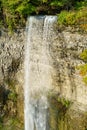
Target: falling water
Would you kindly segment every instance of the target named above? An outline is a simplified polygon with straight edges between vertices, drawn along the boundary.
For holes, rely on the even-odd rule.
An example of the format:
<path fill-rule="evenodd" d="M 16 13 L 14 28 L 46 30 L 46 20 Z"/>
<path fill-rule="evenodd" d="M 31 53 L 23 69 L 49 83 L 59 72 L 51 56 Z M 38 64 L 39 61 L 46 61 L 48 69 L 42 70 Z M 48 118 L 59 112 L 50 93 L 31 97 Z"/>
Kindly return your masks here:
<path fill-rule="evenodd" d="M 34 19 L 30 18 L 30 21 L 28 30 L 27 34 L 28 32 L 27 41 L 27 42 L 25 50 L 26 50 L 25 53 L 25 81 L 24 90 L 25 104 L 25 111 L 24 109 L 25 117 L 25 130 L 30 130 L 30 128 L 34 127 L 33 126 L 32 118 L 29 113 L 30 112 L 29 108 L 30 110 L 29 103 L 30 105 L 29 101 L 30 97 L 29 99 L 30 95 L 29 88 L 29 78 L 30 74 L 29 76 L 30 68 L 29 63 L 30 55 L 29 51 L 30 53 L 29 49 L 30 50 L 31 36 L 32 24 L 32 20 Z M 32 128 L 31 130 L 34 130 Z"/>
<path fill-rule="evenodd" d="M 52 24 L 56 19 L 56 17 L 54 16 L 32 16 L 28 18 L 27 31 L 27 40 L 25 50 L 25 81 L 24 88 L 25 106 L 24 110 L 25 118 L 25 130 L 49 130 L 49 125 L 48 120 L 49 114 L 48 109 L 49 105 L 47 100 L 46 93 L 49 89 L 51 82 L 50 84 L 49 78 L 50 74 L 49 73 L 49 60 L 48 58 L 50 54 L 49 52 L 49 48 L 48 44 L 50 44 L 49 40 L 48 40 L 51 35 L 49 29 L 50 31 L 52 26 L 53 28 L 53 24 Z M 43 66 L 44 64 L 45 68 L 43 68 Z M 45 84 L 48 82 L 48 85 Z"/>

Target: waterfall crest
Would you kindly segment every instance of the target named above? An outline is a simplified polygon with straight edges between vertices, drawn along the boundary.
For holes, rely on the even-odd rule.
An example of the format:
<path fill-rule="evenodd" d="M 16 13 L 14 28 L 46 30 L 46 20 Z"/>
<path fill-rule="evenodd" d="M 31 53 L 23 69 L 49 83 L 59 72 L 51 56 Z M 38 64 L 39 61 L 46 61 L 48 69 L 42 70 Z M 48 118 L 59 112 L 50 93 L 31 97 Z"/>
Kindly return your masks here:
<path fill-rule="evenodd" d="M 49 61 L 48 57 L 50 57 L 49 47 L 50 43 L 49 37 L 50 39 L 51 35 L 54 35 L 50 32 L 52 32 L 53 24 L 56 21 L 57 17 L 55 16 L 32 16 L 28 18 L 27 31 L 27 38 L 25 50 L 25 79 L 24 90 L 25 106 L 24 110 L 25 118 L 25 130 L 49 130 L 49 125 L 48 121 L 49 113 L 48 109 L 49 107 L 49 103 L 48 103 L 46 95 L 47 91 L 49 91 L 51 83 L 51 80 L 49 80 L 50 75 L 49 71 L 50 67 L 48 67 L 49 65 Z M 46 67 L 43 67 L 44 66 Z"/>

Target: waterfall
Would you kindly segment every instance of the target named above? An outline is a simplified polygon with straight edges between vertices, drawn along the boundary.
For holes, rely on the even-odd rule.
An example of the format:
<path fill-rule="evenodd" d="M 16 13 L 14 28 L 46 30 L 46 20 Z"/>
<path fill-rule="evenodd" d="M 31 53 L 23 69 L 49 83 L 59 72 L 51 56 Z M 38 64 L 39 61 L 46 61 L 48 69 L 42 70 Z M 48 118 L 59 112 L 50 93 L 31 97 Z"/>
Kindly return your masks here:
<path fill-rule="evenodd" d="M 53 26 L 54 21 L 56 20 L 56 16 L 32 16 L 28 18 L 27 31 L 27 39 L 25 47 L 25 69 L 25 75 L 24 94 L 25 106 L 24 111 L 25 119 L 24 117 L 25 125 L 25 130 L 49 130 L 49 125 L 48 121 L 49 113 L 48 109 L 49 105 L 46 94 L 50 87 L 51 81 L 50 83 L 49 76 L 50 76 L 49 69 L 49 55 L 50 57 L 49 49 L 49 45 L 50 43 L 48 39 L 50 38 L 52 34 L 51 34 Z M 46 67 L 43 67 L 44 66 Z"/>

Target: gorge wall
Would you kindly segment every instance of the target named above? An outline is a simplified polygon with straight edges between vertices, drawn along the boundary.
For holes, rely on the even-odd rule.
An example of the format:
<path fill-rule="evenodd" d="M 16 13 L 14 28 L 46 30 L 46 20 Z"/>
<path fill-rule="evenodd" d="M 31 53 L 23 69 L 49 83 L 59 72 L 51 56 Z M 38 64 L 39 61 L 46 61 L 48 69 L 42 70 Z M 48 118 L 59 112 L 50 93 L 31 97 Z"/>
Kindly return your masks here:
<path fill-rule="evenodd" d="M 87 88 L 85 84 L 82 80 L 82 78 L 77 69 L 77 65 L 78 66 L 84 62 L 80 59 L 80 54 L 83 50 L 87 48 L 87 35 L 85 34 L 80 34 L 77 32 L 73 32 L 75 31 L 71 28 L 66 28 L 66 30 L 62 31 L 59 30 L 55 25 L 52 29 L 52 35 L 48 38 L 46 46 L 45 43 L 40 42 L 38 41 L 42 39 L 42 37 L 37 35 L 37 29 L 34 38 L 32 39 L 31 52 L 30 50 L 31 58 L 31 80 L 32 86 L 43 84 L 39 80 L 44 81 L 44 73 L 47 73 L 48 77 L 45 81 L 47 81 L 44 86 L 49 88 L 50 91 L 47 93 L 50 101 L 50 113 L 54 113 L 55 114 L 51 114 L 50 118 L 51 130 L 57 130 L 57 128 L 59 128 L 59 130 L 86 130 L 87 128 L 86 116 L 87 108 Z M 9 114 L 12 117 L 16 115 L 21 121 L 23 124 L 23 115 L 24 107 L 23 109 L 24 99 L 23 93 L 24 79 L 24 47 L 26 43 L 26 34 L 25 30 L 21 29 L 20 29 L 12 35 L 9 35 L 5 30 L 1 30 L 0 33 L 0 113 L 1 117 L 5 116 L 9 118 Z M 61 99 L 62 97 L 65 101 L 70 101 L 71 103 L 68 109 L 68 111 L 64 105 L 57 99 Z M 44 58 L 46 54 L 48 57 L 45 61 L 49 60 L 49 64 L 48 62 L 44 63 Z M 57 115 L 60 113 L 60 117 L 59 119 Z M 17 127 L 18 130 L 21 129 Z M 39 24 L 40 28 L 41 24 Z M 60 125 L 58 126 L 58 122 Z M 46 52 L 43 51 L 46 50 Z"/>
<path fill-rule="evenodd" d="M 5 30 L 0 30 L 0 115 L 1 123 L 0 128 L 3 129 L 8 129 L 10 128 L 8 127 L 12 125 L 11 124 L 12 121 L 14 125 L 18 125 L 17 126 L 17 128 L 13 128 L 13 125 L 10 129 L 23 129 L 21 128 L 20 128 L 24 121 L 23 116 L 23 111 L 24 113 L 23 106 L 24 106 L 23 99 L 24 101 L 23 86 L 24 78 L 23 71 L 24 53 L 25 35 L 25 31 L 22 29 L 19 30 L 16 30 L 18 31 L 13 33 L 15 34 L 10 34 Z M 14 122 L 14 118 L 17 118 L 15 119 L 17 123 L 15 124 Z M 4 123 L 5 128 L 3 126 Z M 5 125 L 6 123 L 7 125 L 6 127 Z M 19 122 L 20 120 L 20 124 Z M 8 123 L 9 121 L 10 123 Z"/>

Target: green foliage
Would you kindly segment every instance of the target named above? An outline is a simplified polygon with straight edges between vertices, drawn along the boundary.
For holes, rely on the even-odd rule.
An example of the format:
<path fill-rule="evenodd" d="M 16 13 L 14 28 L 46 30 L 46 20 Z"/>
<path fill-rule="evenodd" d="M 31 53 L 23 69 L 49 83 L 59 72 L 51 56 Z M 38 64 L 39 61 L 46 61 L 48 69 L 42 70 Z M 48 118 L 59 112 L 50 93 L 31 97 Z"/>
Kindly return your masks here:
<path fill-rule="evenodd" d="M 49 92 L 48 95 L 49 102 L 50 100 L 52 104 L 52 101 L 54 105 L 55 103 L 55 105 L 56 106 L 52 105 L 57 108 L 57 104 L 59 108 L 59 103 L 61 107 L 62 106 L 64 107 L 62 108 L 67 108 L 68 109 L 72 103 L 70 100 L 66 99 L 63 97 L 61 97 L 57 94 L 55 94 L 51 92 Z"/>
<path fill-rule="evenodd" d="M 11 76 L 10 78 L 8 77 L 5 81 L 6 83 L 12 91 L 15 91 L 16 81 L 15 79 L 11 79 Z"/>
<path fill-rule="evenodd" d="M 52 0 L 50 3 L 51 6 L 57 6 L 61 7 L 65 5 L 64 4 L 68 1 L 70 0 L 57 0 L 59 1 L 55 0 Z"/>
<path fill-rule="evenodd" d="M 3 127 L 1 123 L 0 124 L 0 129 L 2 130 L 2 126 Z"/>
<path fill-rule="evenodd" d="M 80 65 L 78 68 L 80 71 L 80 75 L 85 76 L 87 72 L 87 64 L 82 64 L 84 65 Z"/>
<path fill-rule="evenodd" d="M 63 11 L 58 15 L 58 24 L 61 25 L 67 25 L 65 26 L 70 25 L 74 25 L 75 23 L 75 12 L 71 12 Z"/>
<path fill-rule="evenodd" d="M 47 3 L 49 1 L 47 0 L 42 0 L 43 3 Z"/>
<path fill-rule="evenodd" d="M 13 101 L 14 102 L 18 101 L 17 100 L 17 93 L 15 92 L 10 92 L 8 96 L 8 99 Z"/>
<path fill-rule="evenodd" d="M 86 6 L 85 8 L 77 11 L 68 11 L 70 12 L 66 11 L 62 11 L 58 16 L 58 24 L 62 26 L 70 26 L 68 25 L 73 26 L 77 26 L 82 29 L 82 30 L 87 31 L 87 11 L 85 10 L 87 10 Z"/>
<path fill-rule="evenodd" d="M 28 5 L 25 1 L 24 3 L 21 3 L 20 6 L 17 7 L 16 11 L 22 16 L 28 15 L 35 11 L 35 7 L 30 3 Z"/>
<path fill-rule="evenodd" d="M 17 28 L 21 26 L 24 26 L 26 22 L 26 18 L 30 15 L 35 14 L 40 14 L 41 12 L 47 14 L 56 14 L 61 12 L 61 10 L 69 10 L 73 8 L 76 9 L 81 9 L 85 6 L 87 5 L 87 1 L 85 0 L 79 2 L 79 0 L 74 1 L 70 0 L 0 0 L 0 23 L 1 27 L 3 25 L 8 28 L 9 28 L 10 32 L 11 31 L 15 28 Z M 68 24 L 72 25 L 75 24 L 76 20 L 80 18 L 78 17 L 77 17 L 79 14 L 74 12 L 69 12 L 69 14 L 65 11 L 63 11 L 59 16 L 59 23 L 67 25 Z M 79 17 L 81 18 L 82 17 L 83 19 L 83 14 Z M 76 16 L 76 13 L 78 14 Z"/>
<path fill-rule="evenodd" d="M 80 55 L 81 59 L 85 61 L 86 63 L 87 61 L 87 50 L 84 50 Z"/>
<path fill-rule="evenodd" d="M 64 98 L 58 98 L 58 102 L 63 103 L 61 104 L 67 108 L 70 106 L 71 102 L 72 101 L 67 100 Z"/>
<path fill-rule="evenodd" d="M 85 11 L 86 9 L 85 10 L 80 10 L 80 11 L 70 11 L 68 12 L 68 11 L 63 11 L 58 15 L 58 23 L 63 25 L 64 24 L 64 25 L 76 25 L 76 24 L 80 24 L 82 21 L 84 25 L 84 22 L 87 20 L 86 17 L 87 17 L 87 12 Z M 85 18 L 85 19 L 84 18 Z M 84 21 L 85 20 L 85 21 Z"/>
<path fill-rule="evenodd" d="M 83 80 L 87 85 L 87 50 L 84 50 L 80 55 L 81 59 L 85 62 L 84 64 L 79 66 L 78 68 L 80 71 L 80 75 L 83 76 Z"/>
<path fill-rule="evenodd" d="M 8 95 L 8 99 L 14 102 L 18 101 L 17 100 L 18 95 L 17 95 L 15 87 L 16 85 L 16 81 L 13 79 L 7 78 L 9 79 L 6 79 L 5 83 L 6 81 L 6 83 L 9 87 L 11 91 L 10 91 Z"/>
<path fill-rule="evenodd" d="M 87 86 L 87 77 L 86 75 L 83 79 L 83 80 Z"/>
<path fill-rule="evenodd" d="M 1 122 L 0 125 L 0 130 L 19 130 L 19 129 L 23 130 L 23 124 L 21 124 L 19 120 L 15 117 L 9 117 L 10 118 L 5 121 L 6 122 Z"/>
<path fill-rule="evenodd" d="M 87 0 L 82 0 L 84 1 L 77 1 L 75 5 L 75 9 L 79 10 L 80 9 L 85 8 L 83 7 L 87 7 Z"/>
<path fill-rule="evenodd" d="M 30 14 L 35 10 L 35 8 L 31 3 L 27 3 L 30 1 L 28 0 L 23 0 L 25 1 L 19 0 L 4 0 L 2 1 L 3 11 L 4 19 L 7 27 L 11 30 L 14 30 L 12 29 L 18 26 L 16 25 L 18 25 L 22 26 L 25 22 L 25 19 L 24 18 L 28 16 Z"/>

